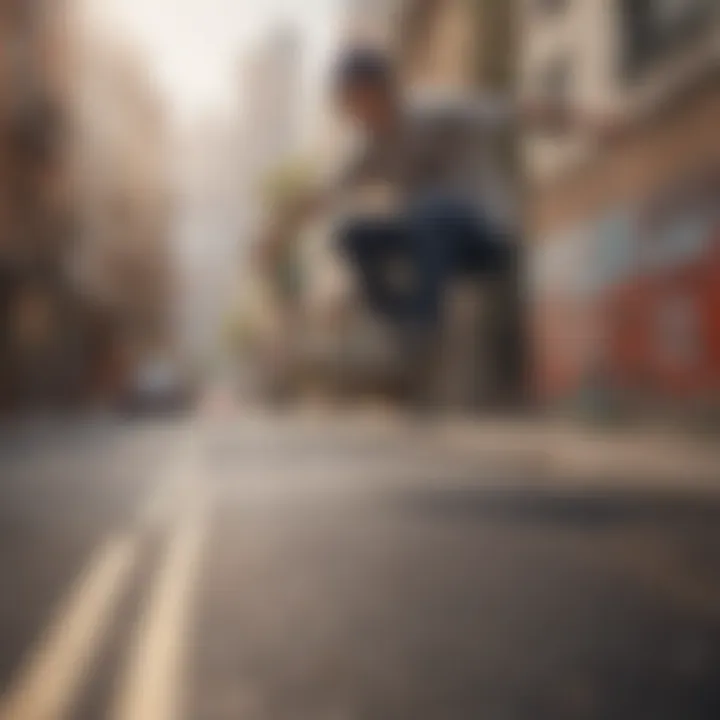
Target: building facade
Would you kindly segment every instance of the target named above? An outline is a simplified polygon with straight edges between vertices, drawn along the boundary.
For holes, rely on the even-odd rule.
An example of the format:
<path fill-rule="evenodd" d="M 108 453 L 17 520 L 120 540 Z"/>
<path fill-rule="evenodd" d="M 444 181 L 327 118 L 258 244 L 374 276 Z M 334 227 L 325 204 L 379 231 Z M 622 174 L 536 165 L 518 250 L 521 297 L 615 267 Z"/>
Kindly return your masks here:
<path fill-rule="evenodd" d="M 397 28 L 402 0 L 344 0 L 341 12 L 341 27 L 340 32 L 342 44 L 349 45 L 357 44 L 366 45 L 386 46 L 392 42 Z"/>
<path fill-rule="evenodd" d="M 248 176 L 255 182 L 276 165 L 298 150 L 300 123 L 300 103 L 302 84 L 302 51 L 300 38 L 292 28 L 279 27 L 270 32 L 253 52 L 243 68 L 243 81 L 241 107 L 244 138 L 242 144 L 243 160 Z"/>
<path fill-rule="evenodd" d="M 528 2 L 521 5 L 521 84 L 527 95 L 561 94 L 580 107 L 619 114 L 627 125 L 623 135 L 602 146 L 582 134 L 559 141 L 528 139 L 525 154 L 530 182 L 530 282 L 537 398 L 551 405 L 582 405 L 589 398 L 620 410 L 664 409 L 673 414 L 714 412 L 717 408 L 720 371 L 717 286 L 720 282 L 717 257 L 720 240 L 720 86 L 717 67 L 720 42 L 720 8 L 713 1 L 693 0 L 685 3 L 578 0 L 571 2 Z"/>
<path fill-rule="evenodd" d="M 171 218 L 174 187 L 170 177 L 170 148 L 161 96 L 149 78 L 138 51 L 96 29 L 82 37 L 75 54 L 73 124 L 73 183 L 77 217 L 77 235 L 69 273 L 92 318 L 87 375 L 105 377 L 105 367 L 116 367 L 118 352 L 132 365 L 143 361 L 145 355 L 163 351 L 174 340 L 170 337 L 176 275 L 174 257 L 170 247 Z"/>
<path fill-rule="evenodd" d="M 76 383 L 74 359 L 77 304 L 63 270 L 72 236 L 72 206 L 69 191 L 69 61 L 72 39 L 64 2 L 23 2 L 19 0 L 4 0 L 0 4 L 0 202 L 0 407 L 28 404 L 50 396 L 59 401 Z"/>
<path fill-rule="evenodd" d="M 405 0 L 402 6 L 396 37 L 398 56 L 403 80 L 409 86 L 438 87 L 459 92 L 474 93 L 478 90 L 508 92 L 514 81 L 515 35 L 513 15 L 513 3 L 488 0 Z"/>

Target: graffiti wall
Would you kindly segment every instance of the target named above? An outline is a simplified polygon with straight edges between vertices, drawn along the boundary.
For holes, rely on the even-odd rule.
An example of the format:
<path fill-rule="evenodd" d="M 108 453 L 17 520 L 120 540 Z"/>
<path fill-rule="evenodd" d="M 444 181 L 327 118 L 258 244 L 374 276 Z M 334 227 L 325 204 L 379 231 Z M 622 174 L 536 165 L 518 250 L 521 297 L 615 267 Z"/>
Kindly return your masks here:
<path fill-rule="evenodd" d="M 551 402 L 583 397 L 588 388 L 603 389 L 628 402 L 655 400 L 679 403 L 720 399 L 720 172 L 708 171 L 671 185 L 645 202 L 613 206 L 588 222 L 558 236 L 543 239 L 535 248 L 530 261 L 537 388 L 540 398 Z"/>
<path fill-rule="evenodd" d="M 629 392 L 658 398 L 700 400 L 720 390 L 720 364 L 718 326 L 720 318 L 720 178 L 707 173 L 669 187 L 639 210 L 634 232 L 629 235 L 634 259 L 631 272 L 609 285 L 600 298 L 608 323 L 608 349 L 616 383 Z"/>

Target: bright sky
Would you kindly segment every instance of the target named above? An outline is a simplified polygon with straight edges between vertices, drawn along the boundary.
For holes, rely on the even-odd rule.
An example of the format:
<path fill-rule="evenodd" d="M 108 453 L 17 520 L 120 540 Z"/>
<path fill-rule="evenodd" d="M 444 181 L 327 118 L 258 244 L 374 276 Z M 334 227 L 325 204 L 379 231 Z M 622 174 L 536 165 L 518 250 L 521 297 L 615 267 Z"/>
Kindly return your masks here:
<path fill-rule="evenodd" d="M 209 108 L 228 106 L 239 98 L 239 70 L 242 59 L 269 28 L 278 23 L 291 23 L 300 29 L 305 47 L 310 85 L 332 44 L 338 0 L 87 0 L 92 15 L 122 34 L 128 35 L 145 50 L 155 75 L 182 117 L 203 113 Z"/>

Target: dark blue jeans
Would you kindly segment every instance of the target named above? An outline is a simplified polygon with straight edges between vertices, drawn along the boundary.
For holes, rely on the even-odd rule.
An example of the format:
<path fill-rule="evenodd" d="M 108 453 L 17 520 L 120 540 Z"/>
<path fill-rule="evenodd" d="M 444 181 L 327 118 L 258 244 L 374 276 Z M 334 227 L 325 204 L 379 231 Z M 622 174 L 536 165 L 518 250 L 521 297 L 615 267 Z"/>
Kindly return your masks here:
<path fill-rule="evenodd" d="M 445 290 L 451 278 L 463 275 L 476 276 L 503 272 L 509 263 L 510 245 L 500 231 L 472 207 L 462 203 L 445 200 L 419 202 L 402 216 L 378 219 L 358 219 L 350 221 L 341 229 L 340 238 L 342 249 L 357 269 L 369 303 L 374 312 L 392 321 L 433 325 L 437 323 Z M 388 279 L 387 268 L 396 261 L 408 268 L 411 278 L 410 287 L 396 288 Z"/>

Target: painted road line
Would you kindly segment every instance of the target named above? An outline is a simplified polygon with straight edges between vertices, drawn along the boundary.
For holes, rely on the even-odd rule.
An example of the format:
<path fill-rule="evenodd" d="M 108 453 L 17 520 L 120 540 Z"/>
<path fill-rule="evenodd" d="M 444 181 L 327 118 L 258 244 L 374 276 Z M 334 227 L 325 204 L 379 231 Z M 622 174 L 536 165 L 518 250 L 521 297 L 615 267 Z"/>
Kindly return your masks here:
<path fill-rule="evenodd" d="M 72 703 L 88 674 L 92 663 L 98 652 L 105 632 L 109 626 L 130 576 L 137 554 L 137 543 L 129 535 L 110 540 L 103 546 L 75 585 L 35 651 L 31 655 L 0 705 L 0 720 L 61 720 L 70 716 Z"/>
<path fill-rule="evenodd" d="M 163 527 L 174 521 L 182 510 L 182 505 L 186 502 L 187 498 L 194 489 L 198 472 L 200 450 L 196 438 L 196 433 L 190 432 L 178 455 L 174 456 L 151 489 L 146 498 L 139 506 L 136 521 L 141 528 L 156 527 Z"/>
<path fill-rule="evenodd" d="M 185 643 L 187 636 L 194 585 L 201 554 L 204 534 L 204 524 L 198 515 L 184 520 L 172 535 L 167 552 L 150 591 L 148 602 L 139 619 L 124 674 L 120 678 L 119 691 L 109 717 L 113 720 L 177 720 L 181 715 Z"/>
<path fill-rule="evenodd" d="M 162 526 L 171 521 L 177 510 L 177 499 L 179 492 L 186 483 L 186 467 L 179 463 L 174 463 L 170 469 L 161 475 L 160 479 L 152 488 L 144 501 L 139 505 L 136 523 L 142 528 Z"/>
<path fill-rule="evenodd" d="M 175 510 L 177 490 L 180 486 L 179 472 L 175 475 L 169 474 L 157 483 L 152 489 L 146 498 L 139 506 L 136 523 L 142 528 L 156 527 L 167 523 L 171 518 Z"/>

